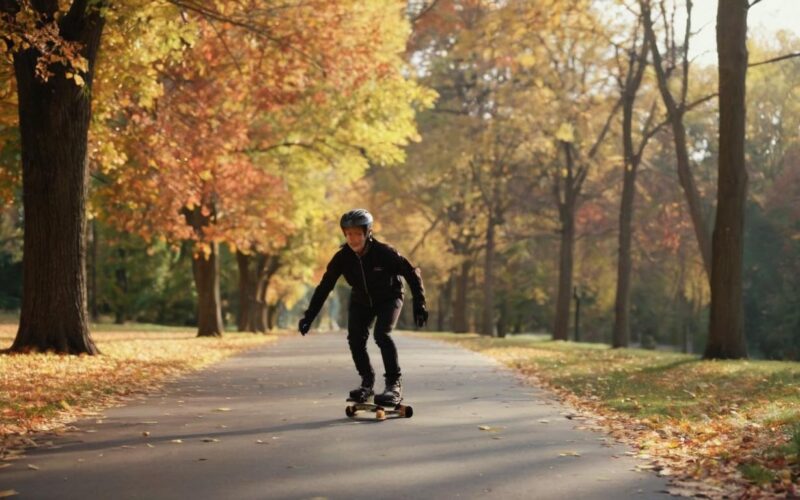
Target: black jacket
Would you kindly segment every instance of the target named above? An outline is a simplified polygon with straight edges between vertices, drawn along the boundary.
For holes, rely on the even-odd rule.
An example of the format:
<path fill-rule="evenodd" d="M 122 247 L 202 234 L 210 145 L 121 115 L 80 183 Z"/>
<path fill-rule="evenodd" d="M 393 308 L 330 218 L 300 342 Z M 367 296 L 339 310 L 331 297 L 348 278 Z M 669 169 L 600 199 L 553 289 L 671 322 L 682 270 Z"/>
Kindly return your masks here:
<path fill-rule="evenodd" d="M 424 290 L 420 270 L 416 268 L 393 247 L 373 239 L 367 242 L 366 252 L 360 257 L 346 244 L 341 247 L 330 261 L 324 274 L 313 295 L 305 316 L 309 321 L 315 318 L 340 276 L 344 275 L 347 282 L 352 288 L 351 300 L 371 307 L 386 301 L 403 297 L 403 285 L 399 278 L 402 276 L 410 286 L 415 302 L 425 303 Z"/>

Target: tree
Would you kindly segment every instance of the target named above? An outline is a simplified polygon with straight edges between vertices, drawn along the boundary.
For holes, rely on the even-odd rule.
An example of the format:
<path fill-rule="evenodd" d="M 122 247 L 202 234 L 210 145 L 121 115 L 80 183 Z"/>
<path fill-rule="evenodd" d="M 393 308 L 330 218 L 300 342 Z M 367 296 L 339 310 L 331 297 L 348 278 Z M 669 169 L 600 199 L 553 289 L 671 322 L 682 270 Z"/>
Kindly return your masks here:
<path fill-rule="evenodd" d="M 719 77 L 719 166 L 716 216 L 712 241 L 711 296 L 709 337 L 704 354 L 706 359 L 747 358 L 744 333 L 743 280 L 744 221 L 747 190 L 747 173 L 745 165 L 745 138 L 746 116 L 745 102 L 748 55 L 746 44 L 748 0 L 719 0 L 717 15 L 717 42 Z"/>
<path fill-rule="evenodd" d="M 702 206 L 702 200 L 691 168 L 684 116 L 693 106 L 688 101 L 690 60 L 688 54 L 692 34 L 691 23 L 692 0 L 687 0 L 685 6 L 686 10 L 685 27 L 682 40 L 676 40 L 674 19 L 675 12 L 667 12 L 667 2 L 659 2 L 660 16 L 664 24 L 665 47 L 663 53 L 657 40 L 650 0 L 639 0 L 646 35 L 651 51 L 653 67 L 672 130 L 676 157 L 679 181 L 685 195 L 706 273 L 709 278 L 711 274 L 711 245 L 708 222 Z M 677 71 L 679 79 L 678 97 L 673 94 L 671 82 Z"/>
<path fill-rule="evenodd" d="M 623 180 L 619 216 L 617 271 L 616 291 L 614 313 L 614 325 L 612 335 L 612 347 L 627 347 L 630 340 L 630 303 L 632 263 L 631 250 L 637 174 L 644 150 L 649 140 L 661 127 L 653 123 L 657 107 L 653 104 L 644 118 L 644 122 L 637 125 L 635 121 L 635 106 L 638 92 L 648 65 L 649 41 L 644 35 L 641 23 L 641 17 L 637 17 L 637 23 L 627 44 L 617 49 L 617 60 L 621 62 L 616 77 L 620 91 L 622 104 Z M 635 144 L 634 133 L 636 127 L 640 137 L 639 143 Z"/>
<path fill-rule="evenodd" d="M 52 350 L 73 354 L 98 352 L 88 332 L 85 261 L 86 195 L 88 189 L 87 138 L 91 117 L 91 97 L 95 63 L 105 22 L 101 12 L 102 3 L 76 0 L 65 14 L 57 17 L 59 2 L 51 1 L 34 3 L 5 1 L 0 4 L 4 24 L 11 24 L 13 18 L 27 19 L 24 26 L 34 28 L 34 33 L 26 39 L 24 28 L 6 38 L 6 45 L 11 45 L 18 93 L 22 158 L 24 222 L 23 294 L 19 330 L 10 350 L 19 352 Z M 47 60 L 47 51 L 52 44 L 63 49 L 69 56 Z M 78 85 L 66 70 L 72 63 L 85 72 Z M 47 27 L 58 33 L 56 41 L 43 39 Z M 49 74 L 48 62 L 56 65 L 58 74 Z"/>

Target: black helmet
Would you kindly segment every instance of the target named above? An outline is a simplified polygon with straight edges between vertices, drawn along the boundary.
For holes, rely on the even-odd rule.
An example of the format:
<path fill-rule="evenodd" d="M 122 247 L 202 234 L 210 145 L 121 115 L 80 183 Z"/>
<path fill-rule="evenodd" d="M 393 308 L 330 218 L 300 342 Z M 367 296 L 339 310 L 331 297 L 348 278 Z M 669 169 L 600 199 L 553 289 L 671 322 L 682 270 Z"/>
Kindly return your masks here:
<path fill-rule="evenodd" d="M 340 226 L 342 230 L 349 227 L 364 227 L 365 232 L 368 236 L 371 234 L 373 223 L 373 216 L 365 209 L 354 209 L 343 214 L 340 220 Z"/>

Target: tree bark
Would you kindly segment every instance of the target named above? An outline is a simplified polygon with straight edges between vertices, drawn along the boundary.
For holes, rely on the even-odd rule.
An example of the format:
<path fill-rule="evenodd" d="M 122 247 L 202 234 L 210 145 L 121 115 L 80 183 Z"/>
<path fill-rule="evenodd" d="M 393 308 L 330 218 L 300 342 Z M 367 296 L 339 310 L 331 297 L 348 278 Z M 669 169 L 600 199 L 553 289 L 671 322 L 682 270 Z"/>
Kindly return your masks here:
<path fill-rule="evenodd" d="M 237 250 L 236 255 L 239 274 L 239 308 L 237 318 L 237 331 L 242 332 L 249 331 L 249 326 L 251 303 L 253 299 L 253 291 L 250 267 L 250 256 Z"/>
<path fill-rule="evenodd" d="M 220 303 L 218 244 L 214 242 L 211 244 L 211 251 L 207 258 L 203 255 L 196 255 L 193 259 L 193 272 L 198 295 L 198 337 L 221 337 L 224 331 Z"/>
<path fill-rule="evenodd" d="M 746 76 L 748 56 L 746 43 L 748 0 L 719 0 L 717 16 L 717 37 L 719 72 L 719 152 L 717 209 L 713 238 L 713 257 L 711 277 L 711 294 L 709 338 L 703 358 L 747 358 L 744 331 L 742 274 L 743 270 L 744 227 L 747 180 L 745 157 Z"/>
<path fill-rule="evenodd" d="M 617 280 L 615 307 L 615 321 L 612 336 L 612 348 L 628 347 L 630 340 L 630 297 L 632 264 L 631 245 L 633 231 L 632 224 L 637 169 L 638 165 L 629 163 L 626 159 L 619 221 Z"/>
<path fill-rule="evenodd" d="M 115 271 L 115 280 L 117 288 L 121 293 L 121 299 L 115 305 L 115 324 L 124 324 L 128 314 L 128 302 L 126 299 L 128 291 L 128 279 L 126 265 L 126 257 L 127 253 L 125 248 L 121 247 L 117 249 L 118 262 Z"/>
<path fill-rule="evenodd" d="M 39 53 L 34 49 L 21 50 L 13 56 L 18 95 L 19 125 L 21 137 L 24 221 L 23 293 L 19 329 L 10 350 L 14 352 L 45 351 L 74 354 L 95 354 L 99 352 L 89 334 L 87 317 L 86 246 L 87 150 L 88 129 L 91 119 L 91 95 L 96 56 L 104 23 L 97 8 L 88 8 L 85 1 L 74 1 L 70 11 L 59 23 L 60 33 L 65 40 L 82 42 L 82 54 L 88 62 L 88 70 L 84 76 L 85 86 L 79 87 L 65 78 L 63 66 L 54 67 L 56 74 L 45 83 L 36 77 L 35 69 Z"/>
<path fill-rule="evenodd" d="M 472 262 L 466 257 L 461 265 L 459 274 L 457 278 L 456 289 L 456 295 L 453 310 L 453 331 L 456 333 L 464 333 L 469 332 L 467 304 L 467 297 L 469 286 L 471 266 Z"/>
<path fill-rule="evenodd" d="M 575 231 L 575 213 L 577 200 L 579 192 L 579 186 L 576 182 L 575 175 L 575 163 L 572 151 L 572 144 L 561 142 L 565 152 L 565 158 L 567 175 L 564 181 L 564 187 L 563 200 L 559 198 L 559 215 L 561 226 L 561 233 L 559 253 L 559 271 L 555 321 L 553 333 L 553 340 L 569 340 L 569 315 L 572 292 Z"/>
<path fill-rule="evenodd" d="M 559 254 L 559 276 L 557 296 L 555 325 L 554 327 L 553 340 L 569 340 L 569 317 L 573 277 L 573 260 L 575 233 L 574 214 L 574 208 L 568 207 L 565 216 L 562 220 L 561 236 Z"/>
<path fill-rule="evenodd" d="M 485 253 L 483 301 L 483 312 L 481 330 L 482 335 L 491 336 L 495 336 L 495 331 L 494 290 L 494 277 L 493 272 L 495 253 L 495 232 L 496 226 L 494 221 L 494 217 L 490 214 L 489 220 L 487 228 Z"/>

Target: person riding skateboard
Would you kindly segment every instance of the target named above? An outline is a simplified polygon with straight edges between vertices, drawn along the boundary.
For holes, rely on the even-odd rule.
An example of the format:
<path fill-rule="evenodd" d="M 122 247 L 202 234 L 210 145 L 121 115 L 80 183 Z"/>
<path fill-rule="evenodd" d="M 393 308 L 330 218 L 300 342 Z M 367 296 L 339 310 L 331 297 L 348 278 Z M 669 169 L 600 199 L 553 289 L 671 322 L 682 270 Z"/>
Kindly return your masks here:
<path fill-rule="evenodd" d="M 303 336 L 307 333 L 340 275 L 344 275 L 346 281 L 352 287 L 348 312 L 348 342 L 355 366 L 361 378 L 361 385 L 350 393 L 350 399 L 359 402 L 366 402 L 374 393 L 375 376 L 367 350 L 370 323 L 375 320 L 373 331 L 375 342 L 379 346 L 385 370 L 385 388 L 382 394 L 375 395 L 375 403 L 388 406 L 398 404 L 402 398 L 402 381 L 396 346 L 390 334 L 398 319 L 403 305 L 403 287 L 400 276 L 407 281 L 413 296 L 413 311 L 414 323 L 422 328 L 428 320 L 423 283 L 420 270 L 414 266 L 394 248 L 373 238 L 373 216 L 366 209 L 354 209 L 343 214 L 340 220 L 340 227 L 344 234 L 346 241 L 334 255 L 313 294 L 309 305 L 299 322 L 298 329 Z"/>

